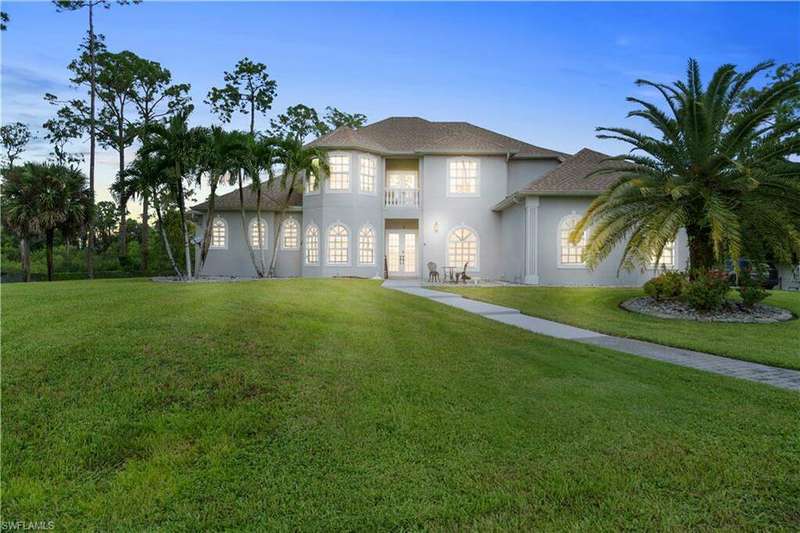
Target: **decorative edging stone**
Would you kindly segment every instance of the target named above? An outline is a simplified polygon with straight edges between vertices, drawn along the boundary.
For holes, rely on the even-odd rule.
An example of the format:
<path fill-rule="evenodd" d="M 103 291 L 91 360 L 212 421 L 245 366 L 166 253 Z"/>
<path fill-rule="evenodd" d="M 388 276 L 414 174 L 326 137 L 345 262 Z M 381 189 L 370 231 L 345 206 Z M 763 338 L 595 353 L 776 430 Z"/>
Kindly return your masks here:
<path fill-rule="evenodd" d="M 671 299 L 657 301 L 650 296 L 634 298 L 621 303 L 620 307 L 629 311 L 645 315 L 674 320 L 686 320 L 706 322 L 749 323 L 772 323 L 781 322 L 793 319 L 794 315 L 788 310 L 764 304 L 756 304 L 751 310 L 735 303 L 731 303 L 720 311 L 704 312 L 697 311 L 691 308 L 683 301 Z"/>

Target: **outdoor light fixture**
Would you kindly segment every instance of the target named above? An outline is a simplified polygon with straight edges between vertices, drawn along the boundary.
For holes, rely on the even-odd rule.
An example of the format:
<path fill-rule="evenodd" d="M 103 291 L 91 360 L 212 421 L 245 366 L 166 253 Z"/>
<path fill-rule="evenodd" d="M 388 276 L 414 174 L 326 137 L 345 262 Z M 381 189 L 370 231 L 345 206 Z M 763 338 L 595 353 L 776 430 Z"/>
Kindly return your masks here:
<path fill-rule="evenodd" d="M 433 229 L 435 233 L 438 233 L 439 229 L 439 224 L 437 220 L 435 223 L 434 221 Z"/>

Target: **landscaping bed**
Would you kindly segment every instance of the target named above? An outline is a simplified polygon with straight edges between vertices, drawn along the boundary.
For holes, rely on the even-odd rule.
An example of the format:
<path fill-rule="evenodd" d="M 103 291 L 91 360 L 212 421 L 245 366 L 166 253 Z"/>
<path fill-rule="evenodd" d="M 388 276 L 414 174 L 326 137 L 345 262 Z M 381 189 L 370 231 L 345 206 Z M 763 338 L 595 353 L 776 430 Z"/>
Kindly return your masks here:
<path fill-rule="evenodd" d="M 632 312 L 668 319 L 693 320 L 698 321 L 715 322 L 752 323 L 770 323 L 786 321 L 794 318 L 792 313 L 788 310 L 764 304 L 756 304 L 750 307 L 734 303 L 724 306 L 720 309 L 709 311 L 699 311 L 688 305 L 685 301 L 674 299 L 657 300 L 648 296 L 643 296 L 624 301 L 620 304 L 622 308 Z"/>

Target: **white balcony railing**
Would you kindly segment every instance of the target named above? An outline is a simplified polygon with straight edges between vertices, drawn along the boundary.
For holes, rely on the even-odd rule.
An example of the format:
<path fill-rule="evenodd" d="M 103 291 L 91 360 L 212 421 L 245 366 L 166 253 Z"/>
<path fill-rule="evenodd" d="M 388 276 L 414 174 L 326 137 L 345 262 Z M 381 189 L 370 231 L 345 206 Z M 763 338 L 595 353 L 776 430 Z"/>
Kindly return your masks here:
<path fill-rule="evenodd" d="M 386 207 L 419 207 L 419 201 L 420 193 L 419 189 L 386 189 L 384 195 Z"/>

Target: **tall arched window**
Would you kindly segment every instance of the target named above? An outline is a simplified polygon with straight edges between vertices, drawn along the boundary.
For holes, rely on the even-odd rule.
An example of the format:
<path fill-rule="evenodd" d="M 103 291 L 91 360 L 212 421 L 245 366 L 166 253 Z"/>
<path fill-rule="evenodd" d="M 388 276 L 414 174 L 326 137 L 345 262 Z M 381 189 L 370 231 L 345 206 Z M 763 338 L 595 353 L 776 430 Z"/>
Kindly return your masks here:
<path fill-rule="evenodd" d="M 329 228 L 327 248 L 328 250 L 328 264 L 349 264 L 349 233 L 346 227 L 338 223 L 333 225 Z"/>
<path fill-rule="evenodd" d="M 375 261 L 375 254 L 374 250 L 375 244 L 375 233 L 371 226 L 366 225 L 361 228 L 359 235 L 359 264 L 366 265 L 373 265 Z"/>
<path fill-rule="evenodd" d="M 256 249 L 267 248 L 268 238 L 268 226 L 266 222 L 263 218 L 259 219 L 253 218 L 250 223 L 248 232 L 249 236 L 249 241 L 252 248 Z M 259 230 L 260 232 L 260 240 L 259 237 Z"/>
<path fill-rule="evenodd" d="M 479 266 L 479 244 L 478 237 L 474 230 L 467 227 L 462 226 L 454 229 L 448 234 L 447 249 L 447 265 L 461 269 L 466 265 L 469 270 L 478 270 Z"/>
<path fill-rule="evenodd" d="M 571 266 L 580 267 L 584 266 L 584 254 L 587 240 L 585 231 L 581 237 L 580 241 L 575 244 L 570 243 L 570 235 L 580 219 L 580 216 L 575 214 L 564 217 L 560 222 L 558 228 L 559 256 L 559 266 Z"/>
<path fill-rule="evenodd" d="M 307 227 L 305 233 L 305 256 L 306 264 L 319 264 L 319 230 L 317 226 L 312 224 Z"/>
<path fill-rule="evenodd" d="M 222 217 L 217 216 L 213 219 L 210 248 L 222 249 L 227 248 L 227 225 L 225 221 Z"/>
<path fill-rule="evenodd" d="M 283 221 L 281 247 L 284 249 L 299 249 L 299 225 L 295 219 L 290 217 Z"/>

